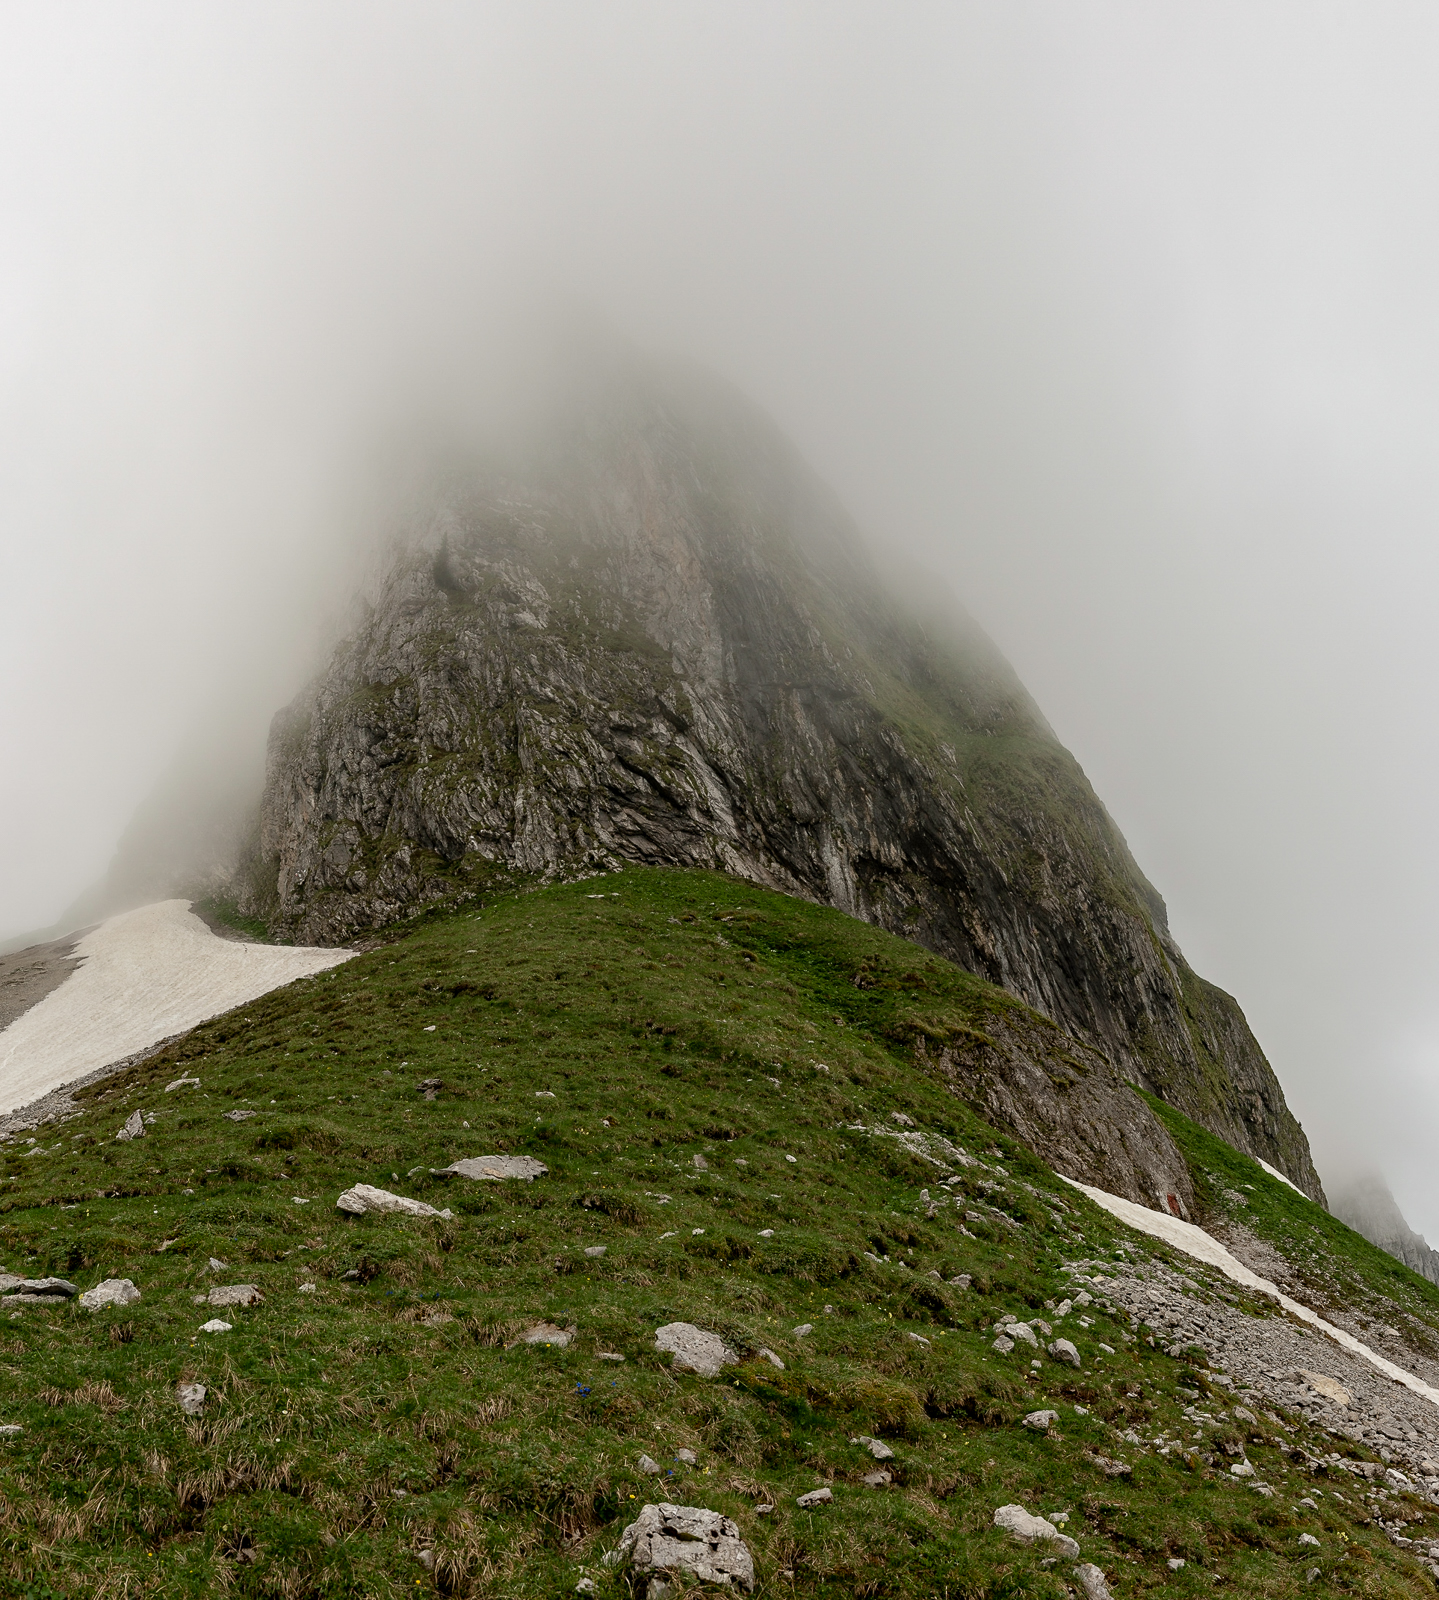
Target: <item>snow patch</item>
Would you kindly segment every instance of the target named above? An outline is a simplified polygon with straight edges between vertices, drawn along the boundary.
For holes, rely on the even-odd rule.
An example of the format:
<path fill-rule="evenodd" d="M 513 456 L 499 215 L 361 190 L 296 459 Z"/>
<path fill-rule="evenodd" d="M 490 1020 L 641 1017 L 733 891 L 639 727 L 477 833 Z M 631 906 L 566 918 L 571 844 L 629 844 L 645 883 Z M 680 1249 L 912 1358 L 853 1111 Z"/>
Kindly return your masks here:
<path fill-rule="evenodd" d="M 351 958 L 352 951 L 242 943 L 217 937 L 190 909 L 187 899 L 156 903 L 109 919 L 81 940 L 74 950 L 82 964 L 62 983 L 0 1033 L 0 1114 L 16 1110 L 82 1076 L 123 1059 L 297 979 L 335 966 Z"/>
<path fill-rule="evenodd" d="M 1255 1159 L 1266 1173 L 1292 1189 L 1296 1193 L 1304 1193 L 1293 1182 L 1275 1168 L 1260 1158 Z"/>

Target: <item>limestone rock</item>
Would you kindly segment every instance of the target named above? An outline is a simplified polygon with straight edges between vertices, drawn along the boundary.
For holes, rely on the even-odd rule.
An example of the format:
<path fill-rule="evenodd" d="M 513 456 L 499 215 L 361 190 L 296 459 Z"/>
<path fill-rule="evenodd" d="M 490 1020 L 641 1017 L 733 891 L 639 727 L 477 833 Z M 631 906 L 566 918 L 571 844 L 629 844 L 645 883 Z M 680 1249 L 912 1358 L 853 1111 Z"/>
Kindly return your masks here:
<path fill-rule="evenodd" d="M 207 1387 L 198 1383 L 182 1383 L 177 1386 L 176 1394 L 181 1410 L 188 1415 L 196 1415 L 201 1412 L 207 1393 Z"/>
<path fill-rule="evenodd" d="M 1301 1533 L 1298 1537 L 1298 1543 L 1302 1546 L 1307 1546 L 1318 1547 L 1321 1541 L 1314 1535 L 1307 1533 Z"/>
<path fill-rule="evenodd" d="M 492 1155 L 459 1160 L 438 1172 L 457 1175 L 476 1181 L 500 1181 L 511 1180 L 532 1181 L 536 1178 L 546 1176 L 549 1170 L 546 1165 L 531 1157 L 525 1156 Z"/>
<path fill-rule="evenodd" d="M 883 1440 L 869 1436 L 855 1436 L 848 1442 L 864 1447 L 877 1461 L 885 1461 L 893 1459 L 894 1452 Z"/>
<path fill-rule="evenodd" d="M 258 1112 L 251 1109 L 235 1109 L 221 1114 L 225 1119 L 237 1123 L 257 1116 Z"/>
<path fill-rule="evenodd" d="M 1002 1354 L 1008 1354 L 1016 1347 L 1013 1340 L 1001 1334 L 992 1343 L 991 1348 Z"/>
<path fill-rule="evenodd" d="M 804 1323 L 795 1327 L 792 1331 L 795 1338 L 801 1339 L 809 1335 L 813 1330 L 813 1325 L 808 1323 Z"/>
<path fill-rule="evenodd" d="M 597 1245 L 584 1248 L 584 1253 L 587 1258 L 599 1258 L 604 1256 L 607 1252 L 607 1247 L 603 1245 Z"/>
<path fill-rule="evenodd" d="M 691 1466 L 697 1464 L 697 1457 L 694 1451 L 684 1448 L 680 1448 L 676 1453 L 675 1459 L 682 1463 Z"/>
<path fill-rule="evenodd" d="M 796 1500 L 796 1505 L 803 1509 L 812 1509 L 821 1505 L 830 1503 L 833 1499 L 832 1491 L 825 1485 L 800 1496 Z"/>
<path fill-rule="evenodd" d="M 678 1370 L 689 1370 L 708 1377 L 717 1376 L 724 1366 L 737 1364 L 739 1358 L 718 1335 L 688 1323 L 678 1322 L 664 1325 L 656 1330 L 655 1349 L 661 1352 L 671 1352 L 673 1356 L 672 1366 Z"/>
<path fill-rule="evenodd" d="M 29 1278 L 18 1280 L 13 1288 L 8 1289 L 3 1297 L 7 1300 L 34 1302 L 48 1300 L 58 1301 L 73 1298 L 77 1292 L 76 1285 L 54 1276 L 41 1279 Z"/>
<path fill-rule="evenodd" d="M 864 1475 L 860 1480 L 867 1486 L 873 1488 L 882 1488 L 887 1486 L 893 1481 L 891 1473 L 882 1469 L 878 1469 Z"/>
<path fill-rule="evenodd" d="M 1114 1600 L 1103 1571 L 1093 1564 L 1081 1563 L 1074 1568 L 1074 1574 L 1087 1600 Z"/>
<path fill-rule="evenodd" d="M 395 1213 L 421 1217 L 438 1217 L 445 1220 L 451 1219 L 452 1214 L 448 1209 L 439 1210 L 423 1202 L 391 1193 L 366 1184 L 357 1184 L 340 1195 L 337 1201 L 337 1209 L 352 1215 Z"/>
<path fill-rule="evenodd" d="M 22 1425 L 16 1424 L 5 1424 L 0 1426 L 0 1437 L 7 1438 L 13 1438 L 19 1436 L 24 1430 Z"/>
<path fill-rule="evenodd" d="M 165 1087 L 165 1092 L 169 1093 L 184 1087 L 200 1087 L 201 1083 L 198 1078 L 185 1076 L 170 1083 Z"/>
<path fill-rule="evenodd" d="M 216 1308 L 236 1306 L 244 1307 L 258 1304 L 265 1298 L 258 1287 L 252 1283 L 226 1286 L 217 1286 L 209 1290 L 206 1300 L 209 1305 Z"/>
<path fill-rule="evenodd" d="M 662 1469 L 660 1464 L 643 1452 L 639 1457 L 637 1463 L 637 1470 L 641 1473 L 647 1475 L 654 1475 L 659 1473 Z"/>
<path fill-rule="evenodd" d="M 774 1352 L 766 1347 L 760 1347 L 757 1353 L 759 1357 L 767 1361 L 778 1370 L 785 1370 L 785 1362 Z"/>
<path fill-rule="evenodd" d="M 577 1331 L 574 1327 L 562 1328 L 547 1322 L 538 1322 L 527 1329 L 522 1337 L 522 1342 L 531 1345 L 543 1344 L 565 1349 L 571 1343 Z"/>
<path fill-rule="evenodd" d="M 1077 1369 L 1081 1368 L 1081 1360 L 1077 1349 L 1071 1341 L 1064 1339 L 1060 1339 L 1051 1343 L 1048 1347 L 1048 1353 L 1052 1359 L 1065 1363 Z"/>
<path fill-rule="evenodd" d="M 636 1520 L 623 1530 L 617 1548 L 604 1559 L 611 1565 L 628 1564 L 636 1573 L 682 1573 L 702 1582 L 753 1590 L 755 1580 L 753 1560 L 736 1524 L 722 1514 L 703 1508 L 660 1503 L 643 1506 Z"/>
<path fill-rule="evenodd" d="M 145 1136 L 146 1130 L 141 1112 L 136 1110 L 127 1120 L 119 1132 L 115 1135 L 117 1141 L 122 1142 Z"/>
<path fill-rule="evenodd" d="M 1027 1323 L 1015 1322 L 1006 1326 L 1006 1334 L 1015 1341 L 1021 1341 L 1038 1350 L 1038 1339 L 1033 1329 Z"/>
<path fill-rule="evenodd" d="M 92 1310 L 112 1306 L 123 1306 L 133 1303 L 141 1298 L 141 1292 L 130 1279 L 106 1279 L 80 1295 L 77 1303 L 83 1308 Z"/>
<path fill-rule="evenodd" d="M 1079 1546 L 1074 1540 L 1060 1533 L 1053 1523 L 1044 1518 L 1030 1513 L 1017 1504 L 1009 1504 L 996 1509 L 993 1515 L 994 1524 L 1007 1532 L 1020 1543 L 1028 1545 L 1041 1541 L 1051 1542 L 1062 1556 L 1072 1557 L 1079 1555 Z"/>
<path fill-rule="evenodd" d="M 214 1318 L 201 1325 L 200 1332 L 216 1334 L 232 1331 L 232 1325 L 218 1318 Z"/>
<path fill-rule="evenodd" d="M 1047 1432 L 1059 1419 L 1059 1413 L 1051 1408 L 1028 1413 L 1021 1421 L 1024 1426 L 1040 1432 Z"/>

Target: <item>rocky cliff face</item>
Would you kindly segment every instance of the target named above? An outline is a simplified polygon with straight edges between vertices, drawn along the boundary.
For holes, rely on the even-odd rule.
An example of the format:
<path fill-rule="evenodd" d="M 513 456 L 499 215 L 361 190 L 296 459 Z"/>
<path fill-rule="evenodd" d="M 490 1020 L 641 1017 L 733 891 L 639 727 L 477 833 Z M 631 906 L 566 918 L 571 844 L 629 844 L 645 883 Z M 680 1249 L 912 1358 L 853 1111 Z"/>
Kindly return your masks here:
<path fill-rule="evenodd" d="M 1361 1235 L 1433 1283 L 1439 1284 L 1439 1252 L 1429 1246 L 1426 1239 L 1410 1227 L 1383 1179 L 1375 1173 L 1346 1183 L 1331 1204 L 1334 1214 Z"/>
<path fill-rule="evenodd" d="M 765 417 L 720 384 L 686 369 L 611 361 L 528 448 L 451 489 L 397 557 L 370 615 L 311 689 L 275 720 L 250 905 L 292 938 L 336 942 L 502 872 L 547 875 L 625 862 L 709 866 L 828 903 L 905 935 L 999 984 L 1057 1022 L 1117 1076 L 1146 1087 L 1320 1196 L 1306 1141 L 1235 1001 L 1192 973 L 1167 931 L 1164 908 L 1082 773 L 992 645 L 960 616 L 922 617 L 890 595 L 845 514 Z"/>

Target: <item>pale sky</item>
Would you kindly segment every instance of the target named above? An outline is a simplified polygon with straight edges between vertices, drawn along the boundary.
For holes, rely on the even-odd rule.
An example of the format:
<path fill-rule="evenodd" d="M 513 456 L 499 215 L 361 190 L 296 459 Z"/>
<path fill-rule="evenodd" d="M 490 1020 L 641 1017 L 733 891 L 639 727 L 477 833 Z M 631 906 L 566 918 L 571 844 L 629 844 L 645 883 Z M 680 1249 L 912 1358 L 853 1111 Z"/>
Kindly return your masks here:
<path fill-rule="evenodd" d="M 1439 1019 L 1435 828 L 1439 457 L 1439 11 L 1389 3 L 871 4 L 144 4 L 123 6 L 0 6 L 0 790 L 0 937 L 47 924 L 104 871 L 125 823 L 203 707 L 241 693 L 253 767 L 267 714 L 295 692 L 345 607 L 356 549 L 384 517 L 367 446 L 503 303 L 496 286 L 525 280 L 586 300 L 637 340 L 705 359 L 776 415 L 882 548 L 897 544 L 945 577 L 1008 654 L 1122 826 L 1196 968 L 1238 996 L 1310 1135 L 1324 1176 L 1378 1159 L 1412 1221 L 1439 1242 Z"/>

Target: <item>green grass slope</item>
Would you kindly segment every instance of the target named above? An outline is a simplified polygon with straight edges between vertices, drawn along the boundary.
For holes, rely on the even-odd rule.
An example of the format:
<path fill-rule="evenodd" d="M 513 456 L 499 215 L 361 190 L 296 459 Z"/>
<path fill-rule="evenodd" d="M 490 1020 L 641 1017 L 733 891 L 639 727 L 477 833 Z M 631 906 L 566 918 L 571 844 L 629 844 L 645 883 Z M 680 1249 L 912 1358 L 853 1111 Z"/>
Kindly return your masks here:
<path fill-rule="evenodd" d="M 1228 1477 L 1222 1457 L 1127 1451 L 1115 1430 L 1176 1424 L 1186 1397 L 1230 1398 L 1102 1310 L 1085 1330 L 1065 1319 L 1085 1369 L 994 1353 L 988 1328 L 1007 1310 L 1029 1317 L 1062 1294 L 1064 1261 L 1149 1249 L 974 1115 L 916 1058 L 916 1029 L 977 1030 L 1017 1002 L 914 946 L 830 911 L 701 872 L 627 871 L 418 921 L 346 965 L 215 1020 L 89 1095 L 84 1115 L 3 1156 L 0 1264 L 27 1274 L 134 1278 L 144 1299 L 122 1311 L 27 1308 L 0 1322 L 0 1421 L 24 1430 L 0 1441 L 0 1592 L 38 1596 L 564 1596 L 584 1577 L 618 1600 L 626 1581 L 599 1560 L 646 1499 L 706 1505 L 733 1516 L 754 1553 L 761 1595 L 936 1597 L 1064 1596 L 1071 1571 L 992 1528 L 997 1505 L 1069 1513 L 1068 1529 L 1122 1595 L 1331 1593 L 1394 1596 L 1433 1592 L 1416 1563 L 1331 1498 L 1300 1522 L 1294 1444 L 1319 1448 L 1300 1421 L 1263 1423 L 1248 1454 L 1281 1493 L 1267 1502 Z M 742 1358 L 715 1380 L 677 1372 L 654 1349 L 654 1328 L 678 1319 L 716 1330 Z M 429 1175 L 455 1158 L 501 1151 L 538 1156 L 550 1173 L 533 1184 L 477 1184 Z M 431 1201 L 453 1219 L 345 1218 L 334 1199 L 357 1180 Z M 206 1336 L 194 1297 L 214 1282 L 259 1284 L 263 1304 L 222 1313 L 233 1331 Z M 874 1490 L 859 1433 L 889 1440 L 893 1482 Z M 576 1330 L 568 1347 L 521 1342 L 538 1320 Z M 113 1134 L 135 1108 L 155 1115 L 144 1139 L 117 1145 Z M 192 1380 L 210 1389 L 201 1416 L 181 1413 L 174 1386 Z M 1049 1436 L 1019 1424 L 1045 1404 L 1061 1414 Z M 823 1483 L 834 1503 L 803 1512 L 795 1498 Z M 1133 1477 L 1106 1477 L 1098 1455 L 1130 1460 Z M 949 1172 L 960 1208 L 928 1204 Z M 1320 1530 L 1320 1559 L 1297 1547 L 1298 1532 Z"/>

